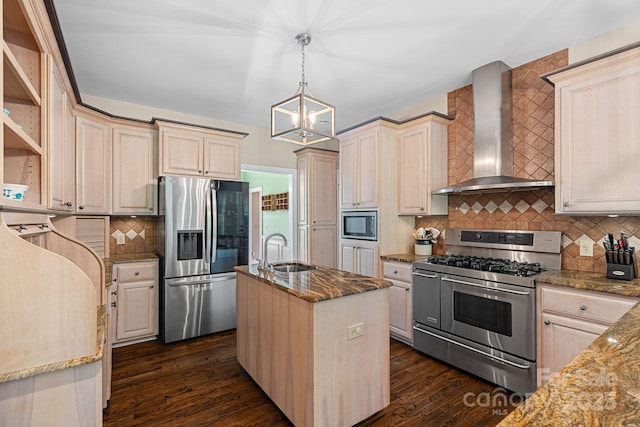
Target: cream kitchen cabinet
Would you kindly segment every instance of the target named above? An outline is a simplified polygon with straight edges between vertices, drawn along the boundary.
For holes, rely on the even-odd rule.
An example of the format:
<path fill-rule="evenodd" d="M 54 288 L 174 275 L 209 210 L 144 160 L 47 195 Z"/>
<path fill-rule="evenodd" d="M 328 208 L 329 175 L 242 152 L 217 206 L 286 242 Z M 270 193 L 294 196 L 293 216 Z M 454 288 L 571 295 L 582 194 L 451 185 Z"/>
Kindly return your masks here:
<path fill-rule="evenodd" d="M 113 204 L 112 213 L 117 214 L 152 214 L 156 212 L 157 176 L 156 166 L 157 146 L 157 130 L 150 128 L 139 128 L 119 125 L 112 128 L 113 171 Z"/>
<path fill-rule="evenodd" d="M 446 186 L 448 181 L 447 130 L 449 120 L 438 114 L 430 114 L 403 124 L 399 132 L 398 146 L 399 152 L 398 183 L 398 215 L 446 215 L 448 211 L 448 195 L 431 195 L 432 191 Z"/>
<path fill-rule="evenodd" d="M 349 272 L 372 277 L 378 277 L 377 272 L 378 268 L 379 250 L 379 245 L 368 241 L 350 240 L 340 240 L 340 269 Z"/>
<path fill-rule="evenodd" d="M 378 197 L 379 187 L 378 182 L 380 131 L 379 126 L 366 126 L 362 129 L 352 130 L 340 136 L 340 207 L 344 209 L 373 208 L 378 207 Z"/>
<path fill-rule="evenodd" d="M 114 343 L 119 343 L 152 339 L 158 334 L 159 328 L 159 260 L 150 260 L 124 263 L 117 263 L 113 265 L 112 305 L 115 309 L 115 336 Z"/>
<path fill-rule="evenodd" d="M 390 332 L 392 337 L 405 343 L 411 345 L 413 340 L 412 325 L 413 321 L 412 300 L 412 264 L 403 262 L 383 261 L 383 277 L 392 283 L 390 290 Z"/>
<path fill-rule="evenodd" d="M 298 260 L 333 268 L 337 266 L 337 153 L 332 151 L 309 148 L 296 151 L 297 159 L 298 191 Z"/>
<path fill-rule="evenodd" d="M 640 214 L 640 193 L 636 187 L 640 179 L 640 170 L 630 159 L 640 158 L 640 144 L 636 143 L 640 131 L 640 102 L 640 48 L 636 48 L 551 73 L 545 76 L 555 87 L 555 209 L 557 214 Z"/>
<path fill-rule="evenodd" d="M 618 296 L 611 294 L 567 288 L 562 288 L 546 285 L 538 285 L 538 353 L 539 385 L 561 369 L 575 357 L 638 302 L 636 298 Z"/>
<path fill-rule="evenodd" d="M 97 114 L 79 113 L 76 118 L 76 214 L 109 214 L 111 207 L 111 141 L 108 122 Z"/>
<path fill-rule="evenodd" d="M 247 134 L 243 133 L 204 128 L 163 121 L 156 121 L 159 133 L 159 167 L 160 175 L 171 175 L 194 176 L 228 180 L 240 180 L 240 142 Z"/>
<path fill-rule="evenodd" d="M 48 182 L 49 186 L 48 199 L 48 209 L 73 212 L 75 200 L 75 133 L 74 115 L 71 103 L 68 97 L 63 78 L 54 64 L 51 68 L 49 84 L 49 140 L 47 153 L 49 165 Z"/>

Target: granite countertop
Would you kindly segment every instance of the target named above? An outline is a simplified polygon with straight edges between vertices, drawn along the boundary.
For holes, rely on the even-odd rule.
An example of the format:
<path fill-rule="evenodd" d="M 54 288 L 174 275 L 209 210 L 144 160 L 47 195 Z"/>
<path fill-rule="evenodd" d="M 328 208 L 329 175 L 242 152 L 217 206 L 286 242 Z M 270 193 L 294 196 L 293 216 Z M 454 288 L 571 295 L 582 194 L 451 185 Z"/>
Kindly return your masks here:
<path fill-rule="evenodd" d="M 530 425 L 543 426 L 588 425 L 608 426 L 619 425 L 638 425 L 640 421 L 640 304 L 637 304 L 558 373 L 534 393 L 499 424 L 500 427 Z M 570 271 L 546 273 L 535 281 L 539 284 L 546 284 L 634 297 L 640 297 L 640 279 L 629 281 L 607 279 L 604 274 Z"/>
<path fill-rule="evenodd" d="M 4 383 L 9 381 L 57 371 L 74 367 L 89 364 L 101 360 L 103 355 L 105 339 L 106 306 L 99 306 L 97 312 L 97 333 L 96 352 L 93 354 L 73 359 L 55 362 L 44 365 L 19 370 L 0 374 L 0 383 Z"/>
<path fill-rule="evenodd" d="M 424 255 L 418 255 L 414 253 L 405 253 L 401 254 L 397 254 L 383 255 L 379 258 L 384 261 L 395 261 L 399 262 L 412 263 L 415 261 L 421 261 L 426 259 L 430 256 Z"/>
<path fill-rule="evenodd" d="M 264 283 L 307 301 L 313 303 L 384 288 L 392 286 L 389 281 L 374 278 L 325 267 L 318 267 L 317 269 L 294 273 L 268 272 L 258 269 L 256 265 L 249 266 L 238 266 L 234 268 L 236 272 L 250 276 Z"/>
<path fill-rule="evenodd" d="M 629 281 L 622 280 L 608 279 L 604 273 L 598 273 L 562 270 L 564 271 L 546 272 L 535 278 L 537 284 L 547 284 L 564 287 L 603 292 L 632 297 L 640 297 L 640 278 Z"/>

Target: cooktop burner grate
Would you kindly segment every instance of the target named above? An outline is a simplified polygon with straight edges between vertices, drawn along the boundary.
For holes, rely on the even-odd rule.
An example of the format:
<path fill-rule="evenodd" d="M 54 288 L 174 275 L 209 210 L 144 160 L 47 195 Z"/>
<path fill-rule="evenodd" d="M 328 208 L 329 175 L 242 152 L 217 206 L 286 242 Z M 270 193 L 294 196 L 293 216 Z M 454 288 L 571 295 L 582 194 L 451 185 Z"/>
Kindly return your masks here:
<path fill-rule="evenodd" d="M 428 263 L 443 265 L 460 268 L 499 273 L 516 276 L 528 277 L 539 273 L 545 271 L 539 262 L 522 262 L 501 258 L 486 257 L 446 254 L 448 255 L 432 256 L 427 259 Z"/>

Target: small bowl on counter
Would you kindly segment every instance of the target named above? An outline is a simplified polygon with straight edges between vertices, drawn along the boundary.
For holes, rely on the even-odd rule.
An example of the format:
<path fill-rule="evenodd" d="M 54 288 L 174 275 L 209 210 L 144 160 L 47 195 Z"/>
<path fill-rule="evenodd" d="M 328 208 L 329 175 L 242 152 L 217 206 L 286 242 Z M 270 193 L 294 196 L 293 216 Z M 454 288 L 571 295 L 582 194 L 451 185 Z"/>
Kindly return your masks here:
<path fill-rule="evenodd" d="M 4 183 L 3 186 L 3 197 L 6 199 L 21 201 L 25 199 L 24 198 L 28 189 L 27 185 L 16 184 Z"/>

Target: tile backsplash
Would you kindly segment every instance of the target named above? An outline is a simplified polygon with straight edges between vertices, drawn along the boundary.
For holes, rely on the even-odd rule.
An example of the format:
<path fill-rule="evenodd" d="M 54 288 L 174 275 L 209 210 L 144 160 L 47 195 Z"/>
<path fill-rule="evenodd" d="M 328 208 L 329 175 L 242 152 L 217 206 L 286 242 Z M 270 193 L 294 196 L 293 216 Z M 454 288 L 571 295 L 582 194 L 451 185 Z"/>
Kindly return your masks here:
<path fill-rule="evenodd" d="M 115 255 L 149 253 L 155 253 L 156 249 L 155 222 L 155 217 L 111 217 L 110 226 L 110 254 Z M 124 244 L 117 244 L 117 238 L 120 234 L 124 239 Z"/>
<path fill-rule="evenodd" d="M 630 245 L 640 247 L 640 217 L 582 217 L 555 215 L 554 189 L 543 190 L 457 195 L 449 195 L 448 216 L 444 217 L 437 216 L 416 218 L 415 227 L 434 227 L 442 231 L 447 228 L 500 229 L 559 231 L 563 233 L 562 242 L 562 269 L 596 272 L 606 272 L 605 252 L 601 243 L 610 231 L 617 237 L 622 230 L 630 237 Z M 540 180 L 554 180 L 554 104 L 553 87 L 540 79 L 539 75 L 568 65 L 568 52 L 564 50 L 513 69 L 514 176 Z M 470 85 L 448 93 L 449 115 L 455 118 L 448 128 L 449 185 L 472 178 L 473 164 L 473 93 Z M 580 243 L 585 240 L 594 247 L 592 258 L 580 256 Z M 444 245 L 441 237 L 433 253 L 444 253 Z"/>

